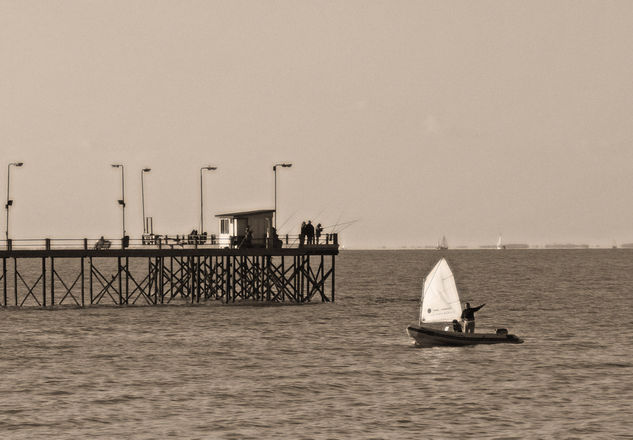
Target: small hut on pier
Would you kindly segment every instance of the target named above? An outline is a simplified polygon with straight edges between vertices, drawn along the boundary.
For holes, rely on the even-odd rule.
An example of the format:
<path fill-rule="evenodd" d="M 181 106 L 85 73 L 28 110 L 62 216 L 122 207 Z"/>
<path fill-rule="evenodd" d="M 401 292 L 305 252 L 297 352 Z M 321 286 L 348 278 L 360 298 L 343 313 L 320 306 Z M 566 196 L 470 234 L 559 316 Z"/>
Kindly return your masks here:
<path fill-rule="evenodd" d="M 219 220 L 219 245 L 222 247 L 239 247 L 246 235 L 246 228 L 248 227 L 252 233 L 251 247 L 258 247 L 262 248 L 266 247 L 266 239 L 269 233 L 272 223 L 273 215 L 275 211 L 270 208 L 265 210 L 259 210 L 236 212 L 215 215 Z"/>

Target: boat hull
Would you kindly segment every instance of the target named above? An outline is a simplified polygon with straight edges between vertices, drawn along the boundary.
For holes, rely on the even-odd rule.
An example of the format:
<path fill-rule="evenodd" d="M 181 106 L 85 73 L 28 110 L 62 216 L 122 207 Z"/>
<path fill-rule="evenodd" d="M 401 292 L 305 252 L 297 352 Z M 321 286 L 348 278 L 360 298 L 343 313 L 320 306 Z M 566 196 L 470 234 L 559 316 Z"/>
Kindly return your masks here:
<path fill-rule="evenodd" d="M 523 343 L 523 340 L 514 335 L 510 334 L 478 333 L 467 334 L 450 331 L 445 331 L 432 328 L 414 325 L 409 325 L 406 330 L 408 334 L 415 342 L 416 346 L 424 347 L 447 346 L 465 346 L 481 344 L 489 344 L 512 343 L 514 344 Z"/>

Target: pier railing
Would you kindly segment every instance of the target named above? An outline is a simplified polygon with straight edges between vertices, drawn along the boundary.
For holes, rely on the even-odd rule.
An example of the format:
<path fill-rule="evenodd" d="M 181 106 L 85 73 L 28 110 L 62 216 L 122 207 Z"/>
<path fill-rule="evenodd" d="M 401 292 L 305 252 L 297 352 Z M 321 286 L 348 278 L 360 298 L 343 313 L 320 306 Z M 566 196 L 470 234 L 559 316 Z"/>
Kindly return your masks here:
<path fill-rule="evenodd" d="M 79 238 L 62 238 L 18 239 L 0 240 L 0 250 L 10 251 L 15 250 L 58 250 L 73 249 L 96 250 L 119 249 L 196 249 L 200 248 L 213 249 L 276 248 L 284 248 L 295 249 L 305 247 L 315 248 L 322 247 L 338 247 L 338 234 L 323 234 L 309 242 L 305 236 L 287 234 L 280 236 L 276 239 L 270 238 L 253 238 L 249 242 L 241 236 L 235 236 L 220 238 L 214 235 L 198 235 L 194 234 L 174 235 L 145 235 L 141 238 Z"/>

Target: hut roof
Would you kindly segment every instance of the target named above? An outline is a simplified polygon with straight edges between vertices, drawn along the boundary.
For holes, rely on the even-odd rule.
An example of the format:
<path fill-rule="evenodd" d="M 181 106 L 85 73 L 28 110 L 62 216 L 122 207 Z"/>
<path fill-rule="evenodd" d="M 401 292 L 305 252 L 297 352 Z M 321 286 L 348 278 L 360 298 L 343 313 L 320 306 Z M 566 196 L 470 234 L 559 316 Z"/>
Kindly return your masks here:
<path fill-rule="evenodd" d="M 215 215 L 215 217 L 222 218 L 238 218 L 251 217 L 257 215 L 267 214 L 271 214 L 275 212 L 274 209 L 263 209 L 261 210 L 256 210 L 236 212 L 227 213 L 219 214 Z"/>

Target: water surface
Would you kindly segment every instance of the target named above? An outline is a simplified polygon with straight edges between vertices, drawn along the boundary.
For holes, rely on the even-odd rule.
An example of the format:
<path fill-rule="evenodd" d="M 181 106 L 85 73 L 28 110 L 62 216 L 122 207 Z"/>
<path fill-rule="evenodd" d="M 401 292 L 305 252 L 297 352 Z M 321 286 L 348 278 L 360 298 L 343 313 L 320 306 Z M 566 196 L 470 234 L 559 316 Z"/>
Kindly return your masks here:
<path fill-rule="evenodd" d="M 630 421 L 633 417 L 633 295 L 633 251 L 619 250 L 343 251 L 337 261 L 337 294 L 335 304 L 272 306 L 219 305 L 67 309 L 49 310 L 0 310 L 0 434 L 8 439 L 130 438 L 242 439 L 255 438 L 330 439 L 346 438 L 377 439 L 464 438 L 482 439 L 579 438 L 631 438 Z M 525 340 L 525 344 L 423 349 L 413 347 L 404 331 L 407 324 L 417 321 L 420 283 L 442 254 L 454 268 L 463 301 L 488 304 L 477 314 L 477 329 L 505 327 Z"/>

